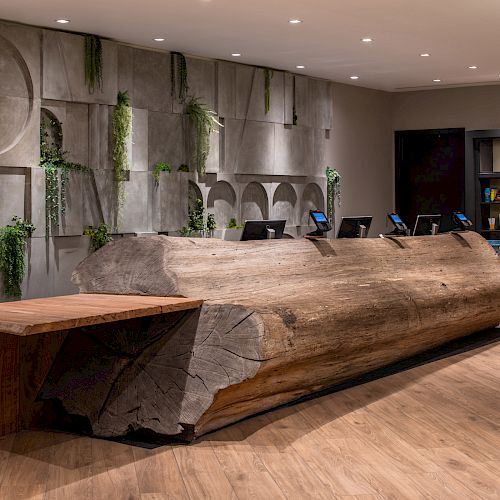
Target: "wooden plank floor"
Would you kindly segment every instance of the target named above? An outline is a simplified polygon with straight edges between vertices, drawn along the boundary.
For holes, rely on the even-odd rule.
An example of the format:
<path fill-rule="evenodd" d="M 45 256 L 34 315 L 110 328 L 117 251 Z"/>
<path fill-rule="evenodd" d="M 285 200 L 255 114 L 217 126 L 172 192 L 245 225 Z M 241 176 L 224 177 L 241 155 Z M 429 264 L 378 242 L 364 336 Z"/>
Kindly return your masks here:
<path fill-rule="evenodd" d="M 166 446 L 152 450 L 55 432 L 27 431 L 0 439 L 0 500 L 35 498 L 44 500 L 113 499 L 163 500 L 168 499 L 360 499 L 499 499 L 500 493 L 500 341 L 375 381 L 253 418 L 212 434 L 192 446 Z"/>

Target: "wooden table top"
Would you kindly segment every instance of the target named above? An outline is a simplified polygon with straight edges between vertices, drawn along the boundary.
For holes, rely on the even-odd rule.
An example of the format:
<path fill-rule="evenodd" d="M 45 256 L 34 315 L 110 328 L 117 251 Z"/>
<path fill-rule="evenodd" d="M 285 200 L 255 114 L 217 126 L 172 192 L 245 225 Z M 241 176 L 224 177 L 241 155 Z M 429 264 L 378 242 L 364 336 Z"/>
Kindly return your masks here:
<path fill-rule="evenodd" d="M 73 295 L 0 303 L 0 332 L 21 336 L 58 331 L 79 327 L 185 310 L 200 308 L 204 301 L 195 299 L 174 297 L 111 295 L 107 294 L 77 294 Z"/>

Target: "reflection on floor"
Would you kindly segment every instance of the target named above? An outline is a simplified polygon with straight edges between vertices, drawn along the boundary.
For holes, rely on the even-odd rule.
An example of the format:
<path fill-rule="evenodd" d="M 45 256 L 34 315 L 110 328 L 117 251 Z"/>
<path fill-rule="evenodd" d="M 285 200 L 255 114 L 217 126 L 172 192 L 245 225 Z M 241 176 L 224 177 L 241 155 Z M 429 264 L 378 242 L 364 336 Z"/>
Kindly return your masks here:
<path fill-rule="evenodd" d="M 82 499 L 131 499 L 154 500 L 191 498 L 198 499 L 308 499 L 364 499 L 439 499 L 500 498 L 500 341 L 381 379 L 256 417 L 211 434 L 192 446 L 165 446 L 152 450 L 55 432 L 31 431 L 0 438 L 0 496 L 1 500 L 25 498 L 77 500 Z"/>

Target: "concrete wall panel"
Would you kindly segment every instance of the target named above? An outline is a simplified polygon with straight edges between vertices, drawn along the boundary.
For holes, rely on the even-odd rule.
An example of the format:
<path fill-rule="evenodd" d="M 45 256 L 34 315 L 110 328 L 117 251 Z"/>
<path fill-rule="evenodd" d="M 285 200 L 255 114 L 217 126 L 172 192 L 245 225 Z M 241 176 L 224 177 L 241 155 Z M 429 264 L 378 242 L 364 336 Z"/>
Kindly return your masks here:
<path fill-rule="evenodd" d="M 148 136 L 149 140 L 148 149 L 148 160 L 149 168 L 152 170 L 155 164 L 159 162 L 164 162 L 169 164 L 176 170 L 180 164 L 186 163 L 186 146 L 185 137 L 186 121 L 182 116 L 170 113 L 148 112 Z"/>
<path fill-rule="evenodd" d="M 217 109 L 219 116 L 226 118 L 236 118 L 236 64 L 222 61 L 218 61 L 217 66 L 218 77 L 217 80 L 218 87 L 217 94 Z"/>
<path fill-rule="evenodd" d="M 20 175 L 0 174 L 0 227 L 11 223 L 12 216 L 25 217 L 24 209 L 25 195 L 25 175 Z"/>
<path fill-rule="evenodd" d="M 304 127 L 292 127 L 275 124 L 275 142 L 276 146 L 275 150 L 274 175 L 280 175 L 304 176 L 313 174 L 313 129 Z"/>

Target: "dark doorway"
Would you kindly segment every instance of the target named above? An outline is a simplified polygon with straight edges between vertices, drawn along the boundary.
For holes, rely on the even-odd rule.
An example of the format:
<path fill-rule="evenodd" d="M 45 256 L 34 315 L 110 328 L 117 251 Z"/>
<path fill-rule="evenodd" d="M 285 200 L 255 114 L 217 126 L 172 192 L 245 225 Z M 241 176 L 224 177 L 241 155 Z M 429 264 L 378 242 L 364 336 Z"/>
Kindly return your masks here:
<path fill-rule="evenodd" d="M 445 231 L 455 228 L 451 215 L 452 211 L 465 211 L 464 179 L 465 169 L 465 129 L 433 129 L 431 130 L 401 131 L 395 132 L 396 202 L 396 210 L 409 227 L 413 228 L 416 218 L 418 214 L 442 214 L 441 231 Z"/>

